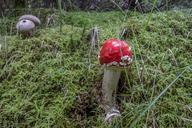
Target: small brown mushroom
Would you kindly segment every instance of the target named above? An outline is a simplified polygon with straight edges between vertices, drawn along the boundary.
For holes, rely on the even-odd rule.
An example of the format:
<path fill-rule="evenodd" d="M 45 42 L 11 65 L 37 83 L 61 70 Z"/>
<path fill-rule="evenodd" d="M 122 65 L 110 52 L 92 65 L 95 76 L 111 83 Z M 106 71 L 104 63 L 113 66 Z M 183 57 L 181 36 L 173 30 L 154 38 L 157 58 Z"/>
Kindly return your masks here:
<path fill-rule="evenodd" d="M 28 37 L 32 36 L 33 32 L 35 28 L 35 25 L 32 21 L 28 20 L 21 20 L 17 23 L 16 27 L 17 29 L 23 36 Z"/>
<path fill-rule="evenodd" d="M 21 20 L 17 23 L 16 28 L 21 32 L 26 32 L 31 30 L 35 28 L 35 25 L 32 21 L 28 20 Z"/>
<path fill-rule="evenodd" d="M 41 22 L 40 22 L 39 18 L 35 17 L 37 16 L 29 15 L 24 15 L 20 17 L 18 22 L 16 26 L 16 27 L 18 31 L 18 32 L 22 34 L 22 36 L 27 37 L 31 37 L 33 34 L 36 27 L 36 26 L 40 25 Z"/>
<path fill-rule="evenodd" d="M 31 15 L 24 15 L 20 17 L 19 20 L 20 22 L 20 20 L 24 20 L 24 19 L 32 21 L 36 26 L 40 25 L 41 23 L 40 19 L 35 16 Z"/>

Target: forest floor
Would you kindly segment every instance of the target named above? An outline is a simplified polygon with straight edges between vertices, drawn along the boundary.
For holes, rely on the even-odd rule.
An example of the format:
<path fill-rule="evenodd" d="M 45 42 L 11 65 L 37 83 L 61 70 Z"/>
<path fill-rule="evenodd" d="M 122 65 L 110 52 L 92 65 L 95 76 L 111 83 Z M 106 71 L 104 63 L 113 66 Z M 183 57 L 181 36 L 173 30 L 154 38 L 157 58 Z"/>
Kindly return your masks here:
<path fill-rule="evenodd" d="M 100 128 L 109 127 L 143 127 L 178 128 L 183 127 L 188 128 L 192 128 L 192 21 L 192 10 L 174 10 L 142 14 L 137 12 L 129 12 L 126 16 L 120 12 L 116 11 L 108 12 L 67 12 L 64 16 L 55 14 L 61 20 L 56 20 L 56 24 L 50 27 L 45 28 L 45 25 L 38 28 L 36 33 L 33 38 L 25 39 L 21 38 L 14 30 L 15 23 L 14 18 L 6 17 L 0 19 L 1 24 L 0 49 L 0 125 L 2 128 L 15 127 L 55 128 L 64 127 L 68 128 L 75 127 L 96 127 Z M 96 25 L 100 30 L 99 47 L 101 47 L 104 40 L 110 38 L 119 38 L 120 31 L 124 28 L 128 28 L 128 38 L 125 39 L 132 48 L 134 56 L 134 59 L 130 70 L 126 70 L 122 73 L 118 88 L 117 101 L 122 114 L 120 119 L 109 125 L 103 122 L 104 112 L 100 104 L 101 96 L 101 84 L 103 71 L 98 61 L 98 55 L 99 48 L 92 49 L 87 37 L 90 29 Z M 12 28 L 7 31 L 7 27 Z"/>

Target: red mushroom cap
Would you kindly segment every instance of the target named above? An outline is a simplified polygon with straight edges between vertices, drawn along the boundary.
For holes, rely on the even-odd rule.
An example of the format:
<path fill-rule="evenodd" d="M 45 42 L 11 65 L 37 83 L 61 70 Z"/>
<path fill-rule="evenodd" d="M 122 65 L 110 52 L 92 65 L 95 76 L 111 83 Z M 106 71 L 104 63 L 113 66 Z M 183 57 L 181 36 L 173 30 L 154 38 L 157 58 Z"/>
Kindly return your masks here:
<path fill-rule="evenodd" d="M 101 48 L 99 56 L 99 60 L 101 65 L 106 64 L 108 66 L 116 65 L 117 66 L 125 66 L 129 65 L 132 61 L 132 53 L 131 49 L 126 42 L 118 39 L 109 39 L 105 41 L 104 40 L 103 46 Z"/>

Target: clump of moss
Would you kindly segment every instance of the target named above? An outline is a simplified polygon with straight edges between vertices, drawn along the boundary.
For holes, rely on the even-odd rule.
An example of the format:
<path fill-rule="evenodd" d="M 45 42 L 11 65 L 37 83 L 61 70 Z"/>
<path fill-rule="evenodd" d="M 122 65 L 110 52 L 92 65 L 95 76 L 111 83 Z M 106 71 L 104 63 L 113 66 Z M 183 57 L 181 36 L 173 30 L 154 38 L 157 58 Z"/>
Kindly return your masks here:
<path fill-rule="evenodd" d="M 6 126 L 16 126 L 20 127 L 27 126 L 32 126 L 45 127 L 57 125 L 61 123 L 65 125 L 67 118 L 67 114 L 71 107 L 78 93 L 88 87 L 93 83 L 91 82 L 95 75 L 95 72 L 88 72 L 88 67 L 89 65 L 87 55 L 88 43 L 82 40 L 82 30 L 83 29 L 69 26 L 63 26 L 63 31 L 61 34 L 57 29 L 41 30 L 41 34 L 37 37 L 29 39 L 22 39 L 16 36 L 7 38 L 0 55 L 1 65 L 2 70 L 0 71 L 1 87 L 0 85 L 1 95 L 1 120 L 0 122 Z M 82 84 L 81 81 L 85 81 Z"/>
<path fill-rule="evenodd" d="M 192 45 L 191 23 L 192 17 L 188 11 L 169 11 L 163 12 L 144 14 L 132 13 L 125 17 L 119 12 L 107 12 L 103 13 L 87 12 L 72 12 L 65 15 L 64 19 L 66 24 L 61 29 L 57 27 L 53 28 L 41 29 L 36 36 L 30 39 L 22 39 L 17 36 L 6 36 L 2 37 L 3 41 L 0 53 L 0 92 L 0 125 L 6 127 L 75 127 L 79 126 L 92 127 L 109 127 L 103 121 L 103 113 L 97 103 L 97 91 L 101 84 L 102 76 L 97 58 L 97 51 L 90 53 L 90 46 L 86 39 L 89 27 L 97 25 L 101 29 L 100 44 L 107 38 L 117 37 L 122 27 L 128 27 L 130 34 L 127 40 L 132 47 L 134 54 L 134 61 L 129 72 L 125 71 L 122 75 L 119 84 L 118 102 L 123 114 L 122 119 L 112 125 L 119 127 L 126 127 L 130 126 L 150 103 L 156 97 L 161 93 L 166 86 L 172 82 L 183 70 L 187 68 L 187 70 L 155 105 L 151 110 L 138 120 L 135 127 L 150 127 L 154 126 L 165 127 L 191 127 L 190 119 L 191 117 L 191 104 L 192 100 L 191 95 L 192 89 L 191 85 L 192 81 L 191 79 L 192 75 L 191 71 Z"/>

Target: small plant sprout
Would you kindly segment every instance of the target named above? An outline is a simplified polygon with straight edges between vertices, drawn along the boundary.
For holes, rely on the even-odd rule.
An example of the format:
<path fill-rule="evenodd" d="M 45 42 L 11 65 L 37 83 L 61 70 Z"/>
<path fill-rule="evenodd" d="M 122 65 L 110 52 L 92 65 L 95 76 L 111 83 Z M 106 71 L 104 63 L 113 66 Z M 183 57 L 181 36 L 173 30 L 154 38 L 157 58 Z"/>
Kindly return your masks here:
<path fill-rule="evenodd" d="M 91 45 L 91 49 L 94 49 L 98 47 L 99 37 L 99 33 L 100 31 L 98 27 L 93 27 L 90 31 L 87 38 L 88 38 L 89 41 Z"/>
<path fill-rule="evenodd" d="M 121 73 L 121 69 L 125 67 L 128 67 L 132 61 L 132 53 L 131 49 L 126 42 L 118 39 L 109 39 L 107 40 L 106 40 L 101 48 L 99 56 L 99 60 L 101 65 L 104 65 L 104 75 L 102 85 L 103 101 L 104 107 L 106 114 L 105 121 L 107 122 L 111 122 L 112 118 L 121 116 L 120 112 L 115 106 L 116 93 L 116 89 L 118 84 Z"/>
<path fill-rule="evenodd" d="M 40 25 L 41 22 L 40 22 L 39 18 L 35 17 L 37 16 L 29 15 L 24 15 L 20 17 L 18 22 L 16 26 L 17 29 L 19 33 L 20 33 L 25 37 L 31 37 L 33 34 L 36 26 Z"/>

